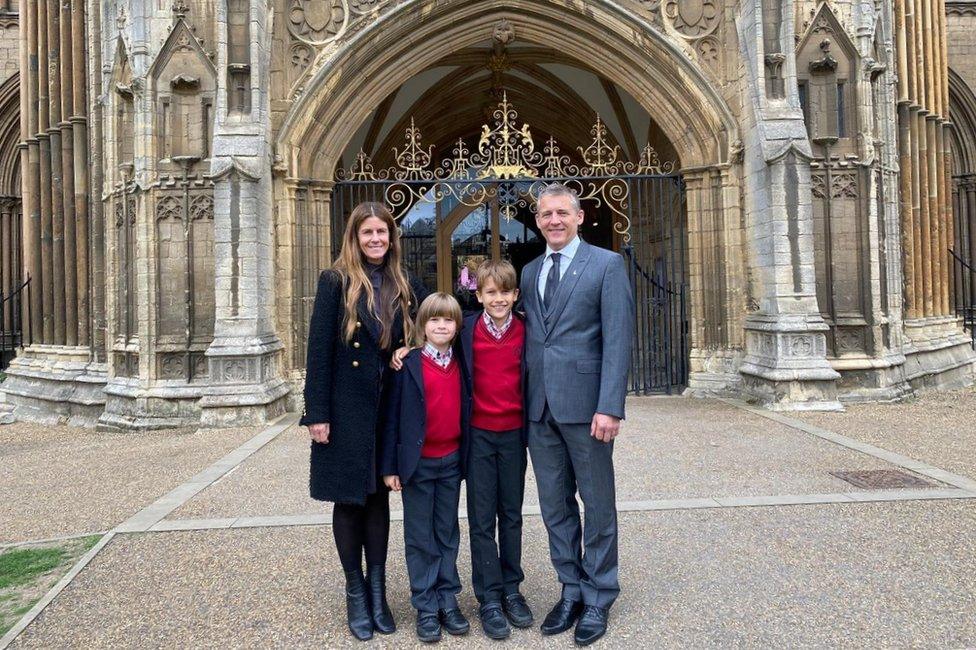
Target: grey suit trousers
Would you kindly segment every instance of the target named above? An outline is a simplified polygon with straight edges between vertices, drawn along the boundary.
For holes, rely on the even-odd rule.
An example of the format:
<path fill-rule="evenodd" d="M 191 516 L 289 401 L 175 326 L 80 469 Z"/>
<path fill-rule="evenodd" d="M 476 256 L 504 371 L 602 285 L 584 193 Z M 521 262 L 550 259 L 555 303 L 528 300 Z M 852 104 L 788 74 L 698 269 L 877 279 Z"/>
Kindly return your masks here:
<path fill-rule="evenodd" d="M 538 481 L 540 508 L 549 537 L 551 559 L 562 586 L 562 597 L 600 607 L 610 607 L 619 593 L 617 541 L 618 537 L 613 464 L 612 460 L 613 442 L 607 443 L 597 440 L 590 435 L 590 424 L 562 424 L 555 421 L 546 404 L 541 422 L 529 422 L 529 449 L 536 477 L 548 477 Z M 585 505 L 585 526 L 582 525 L 576 494 L 577 487 Z"/>

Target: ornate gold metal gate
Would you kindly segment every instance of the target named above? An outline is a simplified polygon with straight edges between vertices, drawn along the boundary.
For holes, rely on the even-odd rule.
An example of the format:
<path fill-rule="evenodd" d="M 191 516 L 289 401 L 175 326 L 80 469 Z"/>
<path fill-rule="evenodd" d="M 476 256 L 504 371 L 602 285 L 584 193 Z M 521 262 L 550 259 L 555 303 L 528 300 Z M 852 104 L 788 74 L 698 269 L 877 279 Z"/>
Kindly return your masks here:
<path fill-rule="evenodd" d="M 645 146 L 637 163 L 620 159 L 619 147 L 610 144 L 606 127 L 597 115 L 589 147 L 578 147 L 577 164 L 550 136 L 541 149 L 536 147 L 529 125 L 519 122 L 517 112 L 504 96 L 493 115 L 493 123 L 484 125 L 472 146 L 459 138 L 449 156 L 437 163 L 433 146 L 424 146 L 420 130 L 413 124 L 406 130 L 404 147 L 394 149 L 396 165 L 378 170 L 362 151 L 350 170 L 339 170 L 331 201 L 331 239 L 333 260 L 337 254 L 346 220 L 355 205 L 367 200 L 387 203 L 400 225 L 406 266 L 430 287 L 455 293 L 465 307 L 475 308 L 469 269 L 486 257 L 511 259 L 518 269 L 544 251 L 544 243 L 534 223 L 535 198 L 543 187 L 557 181 L 576 190 L 587 217 L 580 234 L 589 242 L 619 251 L 627 262 L 637 305 L 635 344 L 631 370 L 632 393 L 672 392 L 687 381 L 686 231 L 683 184 L 672 162 L 661 162 L 652 147 Z M 304 297 L 300 321 L 306 328 L 316 285 L 311 281 L 312 294 Z"/>

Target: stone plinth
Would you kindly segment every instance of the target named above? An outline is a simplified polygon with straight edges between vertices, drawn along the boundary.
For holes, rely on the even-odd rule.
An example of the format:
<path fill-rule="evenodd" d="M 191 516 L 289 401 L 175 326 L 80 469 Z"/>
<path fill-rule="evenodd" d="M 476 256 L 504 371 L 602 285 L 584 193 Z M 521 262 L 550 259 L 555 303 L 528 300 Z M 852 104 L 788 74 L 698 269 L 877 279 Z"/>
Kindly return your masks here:
<path fill-rule="evenodd" d="M 915 390 L 956 388 L 973 384 L 976 369 L 976 352 L 972 348 L 970 337 L 962 328 L 960 319 L 954 316 L 945 316 L 905 321 L 906 336 L 904 373 L 906 382 Z"/>
<path fill-rule="evenodd" d="M 752 314 L 746 319 L 747 353 L 739 370 L 743 377 L 743 393 L 773 410 L 841 410 L 835 383 L 839 375 L 825 359 L 826 343 L 824 333 L 828 327 L 820 318 L 795 315 L 764 316 L 760 314 Z"/>
<path fill-rule="evenodd" d="M 107 378 L 105 364 L 91 361 L 89 348 L 76 346 L 32 345 L 20 351 L 6 370 L 6 378 L 1 387 L 6 396 L 6 401 L 14 407 L 14 415 L 18 419 L 53 424 L 68 424 L 74 426 L 94 426 L 101 415 L 106 401 L 104 390 Z"/>
<path fill-rule="evenodd" d="M 271 421 L 286 412 L 292 385 L 280 375 L 279 358 L 283 345 L 273 334 L 261 339 L 255 339 L 240 345 L 212 346 L 207 350 L 210 372 L 210 381 L 200 402 L 200 423 L 202 427 L 219 428 L 238 426 L 260 425 Z"/>

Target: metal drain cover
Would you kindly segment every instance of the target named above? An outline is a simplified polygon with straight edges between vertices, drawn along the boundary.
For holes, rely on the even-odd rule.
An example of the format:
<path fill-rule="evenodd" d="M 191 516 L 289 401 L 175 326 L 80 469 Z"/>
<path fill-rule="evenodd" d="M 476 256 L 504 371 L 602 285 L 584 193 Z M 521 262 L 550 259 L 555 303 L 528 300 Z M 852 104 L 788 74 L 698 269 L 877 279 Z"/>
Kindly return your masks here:
<path fill-rule="evenodd" d="M 928 488 L 937 487 L 933 484 L 917 476 L 903 471 L 883 469 L 883 470 L 833 471 L 830 474 L 847 482 L 856 487 L 863 489 L 888 489 L 911 488 Z"/>

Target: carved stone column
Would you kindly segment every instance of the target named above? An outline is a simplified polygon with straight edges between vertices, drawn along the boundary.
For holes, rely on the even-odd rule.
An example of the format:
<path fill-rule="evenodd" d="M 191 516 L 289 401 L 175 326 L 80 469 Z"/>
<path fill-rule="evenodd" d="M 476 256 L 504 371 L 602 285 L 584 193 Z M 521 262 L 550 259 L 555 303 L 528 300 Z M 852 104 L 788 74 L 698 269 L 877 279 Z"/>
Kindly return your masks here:
<path fill-rule="evenodd" d="M 86 312 L 80 306 L 88 304 L 87 206 L 88 174 L 94 163 L 87 157 L 86 133 L 75 126 L 86 121 L 85 71 L 86 41 L 85 0 L 68 0 L 54 3 L 34 0 L 21 3 L 22 86 L 26 94 L 22 106 L 24 225 L 24 272 L 30 276 L 29 305 L 25 310 L 25 339 L 28 343 L 10 365 L 2 388 L 19 418 L 92 425 L 102 411 L 104 372 L 93 359 Z"/>
<path fill-rule="evenodd" d="M 682 169 L 682 177 L 685 183 L 688 225 L 688 260 L 690 311 L 690 366 L 688 389 L 691 394 L 732 394 L 741 384 L 742 378 L 738 371 L 744 351 L 743 328 L 746 301 L 741 205 L 739 201 L 739 180 L 741 165 L 737 162 L 700 169 Z"/>
<path fill-rule="evenodd" d="M 274 283 L 271 160 L 267 121 L 271 118 L 267 79 L 269 72 L 271 34 L 266 30 L 268 5 L 252 0 L 247 7 L 234 7 L 249 12 L 246 22 L 251 29 L 230 34 L 222 29 L 218 41 L 218 88 L 212 176 L 214 183 L 215 212 L 214 235 L 216 299 L 215 337 L 206 354 L 209 362 L 210 381 L 200 401 L 202 427 L 216 427 L 264 423 L 284 413 L 290 388 L 279 371 L 282 344 L 274 328 Z M 247 57 L 229 57 L 229 37 L 238 37 L 245 32 Z M 218 14 L 227 11 L 228 3 L 219 3 Z M 217 22 L 228 25 L 226 12 Z M 236 92 L 228 91 L 232 82 Z"/>
<path fill-rule="evenodd" d="M 752 283 L 750 289 L 756 310 L 745 316 L 746 354 L 740 369 L 745 391 L 774 409 L 839 409 L 835 383 L 839 375 L 827 362 L 825 333 L 828 329 L 818 310 L 813 250 L 810 151 L 802 114 L 795 107 L 800 105 L 797 92 L 792 20 L 784 20 L 779 29 L 786 93 L 785 98 L 769 92 L 764 73 L 763 13 L 761 0 L 752 0 L 743 5 L 737 23 L 741 51 L 745 59 L 749 99 L 743 131 L 745 140 L 744 165 L 746 239 L 750 260 Z M 782 16 L 794 16 L 793 2 L 784 0 Z"/>
<path fill-rule="evenodd" d="M 913 387 L 948 387 L 971 383 L 976 357 L 949 300 L 952 287 L 951 267 L 947 251 L 954 231 L 949 176 L 949 158 L 945 131 L 948 115 L 948 80 L 945 9 L 944 0 L 895 0 L 899 70 L 898 83 L 900 120 L 909 119 L 908 138 L 899 138 L 903 198 L 911 197 L 909 204 L 902 200 L 902 224 L 912 232 L 904 236 L 907 314 L 904 324 L 905 380 Z"/>

